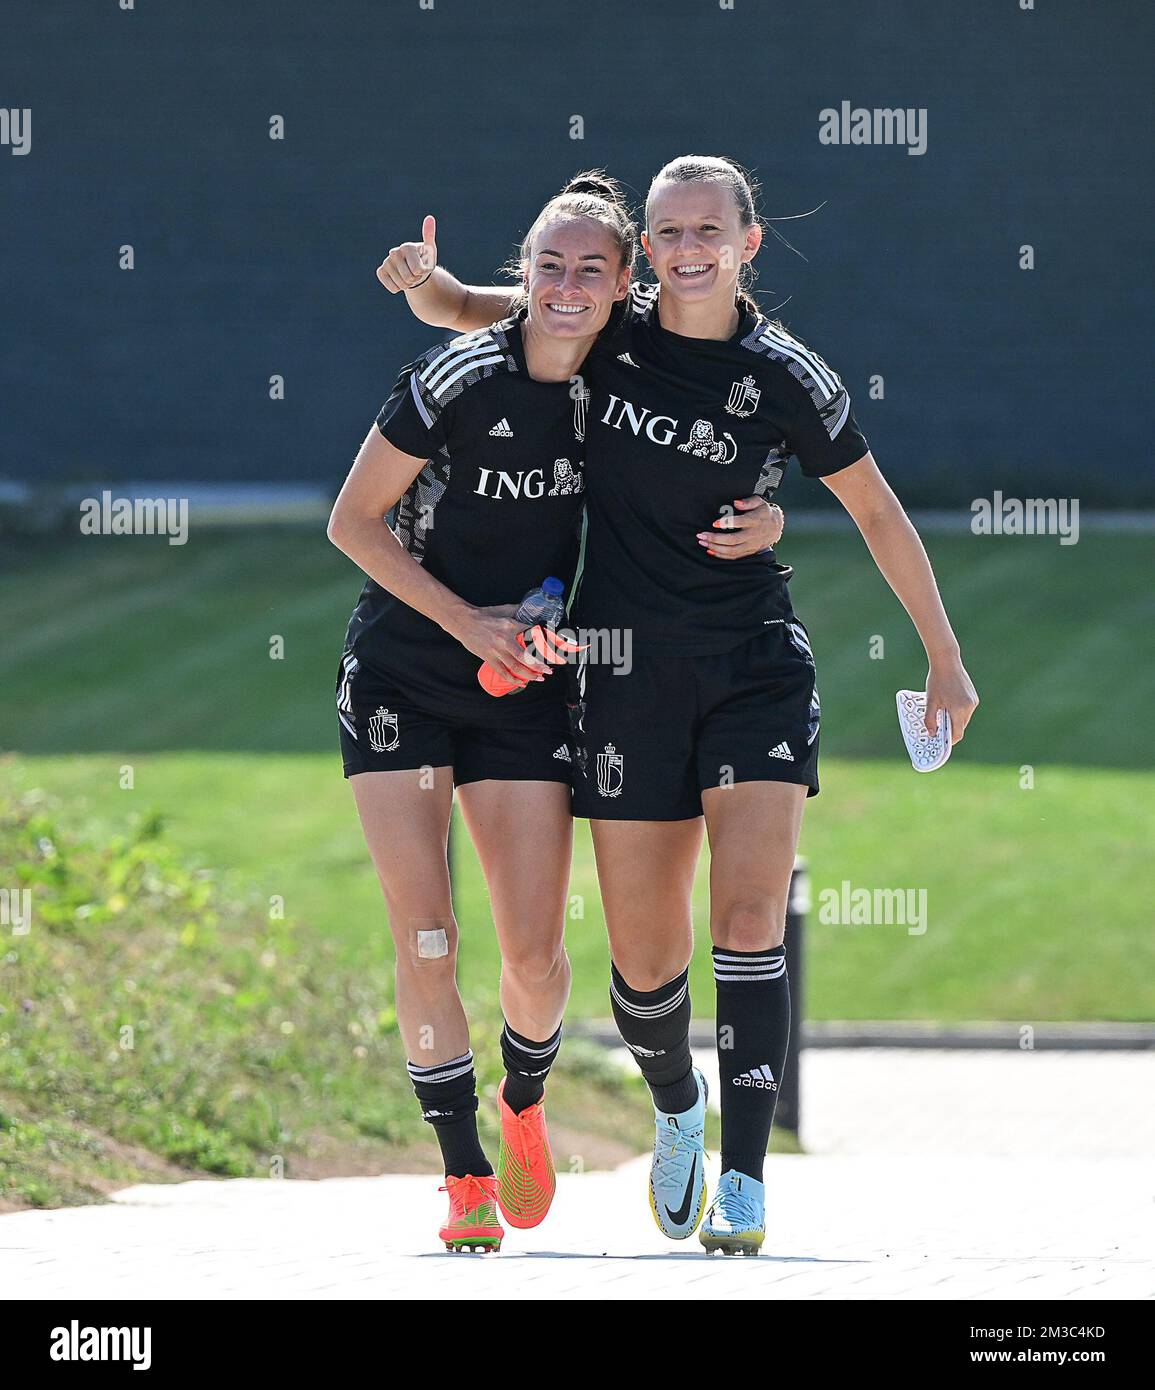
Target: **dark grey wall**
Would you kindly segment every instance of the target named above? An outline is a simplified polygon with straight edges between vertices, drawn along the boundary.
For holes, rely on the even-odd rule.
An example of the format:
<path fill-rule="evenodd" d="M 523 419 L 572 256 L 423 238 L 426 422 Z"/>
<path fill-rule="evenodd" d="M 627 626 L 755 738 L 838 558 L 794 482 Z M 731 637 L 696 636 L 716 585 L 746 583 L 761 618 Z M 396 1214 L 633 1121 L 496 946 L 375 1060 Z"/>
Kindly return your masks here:
<path fill-rule="evenodd" d="M 1155 477 L 1148 449 L 1151 184 L 1146 172 L 1149 83 L 1142 70 L 1155 36 L 1155 11 L 1143 0 L 1042 0 L 1025 13 L 1017 0 L 837 0 L 815 5 L 706 0 L 436 0 L 431 12 L 414 0 L 161 0 L 6 3 L 0 105 L 32 108 L 32 152 L 19 158 L 0 147 L 3 331 L 0 347 L 0 475 L 29 478 L 334 481 L 342 475 L 398 364 L 430 338 L 375 282 L 372 271 L 390 243 L 416 236 L 425 210 L 440 215 L 442 259 L 468 278 L 488 278 L 542 202 L 575 168 L 602 164 L 643 192 L 653 170 L 677 152 L 726 152 L 758 169 L 771 216 L 824 208 L 806 220 L 779 224 L 806 260 L 770 240 L 759 262 L 766 302 L 843 373 L 876 456 L 912 503 L 961 502 L 998 488 L 1021 495 L 1080 495 L 1086 504 L 1153 504 Z M 818 143 L 819 110 L 846 100 L 858 107 L 927 107 L 928 152 Z M 824 490 L 794 483 L 786 501 L 813 502 Z M 268 400 L 270 374 L 286 377 L 287 400 Z M 870 374 L 885 376 L 885 401 L 866 399 Z M 285 116 L 287 139 L 268 140 L 270 114 Z M 1037 269 L 1018 269 L 1019 244 L 1034 245 Z M 135 271 L 116 268 L 121 243 L 135 247 Z M 584 117 L 585 141 L 570 140 L 571 115 Z"/>

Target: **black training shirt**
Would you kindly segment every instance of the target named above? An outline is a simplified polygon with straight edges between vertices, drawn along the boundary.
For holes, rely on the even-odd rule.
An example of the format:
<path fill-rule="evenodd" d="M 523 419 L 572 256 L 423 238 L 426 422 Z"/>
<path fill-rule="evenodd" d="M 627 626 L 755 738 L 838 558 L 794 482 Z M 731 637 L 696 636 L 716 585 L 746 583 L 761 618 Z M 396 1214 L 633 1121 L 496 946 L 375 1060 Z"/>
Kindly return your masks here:
<path fill-rule="evenodd" d="M 585 399 L 574 399 L 569 382 L 540 382 L 530 377 L 525 364 L 521 319 L 514 317 L 438 345 L 404 368 L 377 422 L 382 435 L 400 451 L 428 461 L 395 508 L 393 530 L 407 550 L 428 572 L 469 603 L 480 606 L 514 603 L 552 574 L 565 582 L 567 602 L 577 563 L 584 492 Z M 476 681 L 479 659 L 429 619 L 368 578 L 350 624 L 347 643 L 361 664 L 389 675 L 424 710 L 494 723 L 517 722 L 528 701 L 562 698 L 562 679 L 556 675 L 500 700 L 486 694 Z"/>
<path fill-rule="evenodd" d="M 635 651 L 710 653 L 730 649 L 790 612 L 786 583 L 792 570 L 774 561 L 773 552 L 733 561 L 708 555 L 695 538 L 738 498 L 774 493 L 792 454 L 808 476 L 823 477 L 851 465 L 869 451 L 839 376 L 819 355 L 776 323 L 744 308 L 735 334 L 726 341 L 689 338 L 669 332 L 659 324 L 656 286 L 633 286 L 614 331 L 605 332 L 584 366 L 591 390 L 586 448 L 588 533 L 575 619 L 584 628 L 632 628 Z"/>

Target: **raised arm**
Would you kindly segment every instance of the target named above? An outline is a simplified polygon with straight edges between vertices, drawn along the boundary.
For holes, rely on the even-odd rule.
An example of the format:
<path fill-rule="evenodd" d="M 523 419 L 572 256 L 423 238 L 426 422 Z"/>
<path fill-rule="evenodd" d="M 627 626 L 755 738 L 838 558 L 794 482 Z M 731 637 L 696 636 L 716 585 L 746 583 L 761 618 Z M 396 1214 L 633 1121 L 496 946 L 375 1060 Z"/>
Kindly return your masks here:
<path fill-rule="evenodd" d="M 910 616 L 923 643 L 928 659 L 926 729 L 934 734 L 940 709 L 950 713 L 954 743 L 960 740 L 979 700 L 962 662 L 959 644 L 948 619 L 927 554 L 915 529 L 869 452 L 856 462 L 822 479 L 855 521 L 879 569 Z"/>
<path fill-rule="evenodd" d="M 421 240 L 393 247 L 377 271 L 378 281 L 392 293 L 404 293 L 413 314 L 427 324 L 461 332 L 482 328 L 510 314 L 515 298 L 512 288 L 500 286 L 478 287 L 464 285 L 437 263 L 436 220 L 428 214 L 423 221 Z"/>
<path fill-rule="evenodd" d="M 441 627 L 481 660 L 520 683 L 542 678 L 553 669 L 519 646 L 516 639 L 522 627 L 512 619 L 518 604 L 489 608 L 474 607 L 433 577 L 409 554 L 384 519 L 425 465 L 425 460 L 405 454 L 389 442 L 375 425 L 366 437 L 332 511 L 327 532 L 329 539 L 382 587 Z"/>

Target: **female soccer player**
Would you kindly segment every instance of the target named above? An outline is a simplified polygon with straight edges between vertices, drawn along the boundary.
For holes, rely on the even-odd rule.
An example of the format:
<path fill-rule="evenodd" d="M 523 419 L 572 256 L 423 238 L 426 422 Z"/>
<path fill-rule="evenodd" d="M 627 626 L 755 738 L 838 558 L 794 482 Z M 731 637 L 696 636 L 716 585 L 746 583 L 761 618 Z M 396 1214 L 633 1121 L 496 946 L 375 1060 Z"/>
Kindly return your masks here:
<path fill-rule="evenodd" d="M 414 1088 L 442 1148 L 451 1213 L 440 1234 L 449 1248 L 498 1248 L 503 1234 L 494 1205 L 518 1228 L 539 1224 L 553 1199 L 555 1178 L 543 1113 L 544 1081 L 556 1056 L 570 976 L 562 934 L 572 839 L 568 726 L 562 685 L 548 662 L 518 644 L 514 602 L 550 574 L 571 582 L 577 563 L 584 480 L 585 399 L 570 391 L 587 351 L 628 288 L 637 235 L 621 206 L 578 182 L 545 206 L 523 243 L 525 299 L 518 315 L 439 345 L 406 368 L 363 445 L 333 510 L 328 534 L 369 576 L 349 627 L 336 690 L 344 764 L 386 900 L 397 954 L 397 1011 Z M 503 1056 L 507 1072 L 499 1092 L 501 1141 L 496 1178 L 478 1142 L 476 1086 L 467 1024 L 455 980 L 457 929 L 452 910 L 445 845 L 455 786 L 488 883 L 502 957 Z M 483 661 L 525 688 L 498 700 L 485 692 L 476 678 Z M 771 543 L 761 517 L 744 538 L 749 547 Z"/>
<path fill-rule="evenodd" d="M 433 348 L 402 371 L 335 504 L 328 535 L 369 575 L 348 630 L 336 692 L 344 766 L 385 896 L 396 950 L 396 1007 L 414 1089 L 443 1151 L 450 1214 L 440 1233 L 448 1248 L 498 1248 L 503 1235 L 494 1203 L 515 1226 L 535 1226 L 549 1210 L 555 1180 L 543 1115 L 544 1082 L 558 1049 L 571 972 L 562 939 L 571 850 L 570 759 L 563 691 L 548 662 L 517 644 L 516 601 L 550 575 L 571 583 L 577 564 L 582 504 L 582 425 L 569 386 L 614 303 L 625 295 L 634 253 L 634 229 L 600 200 L 573 193 L 547 204 L 527 237 L 527 303 L 521 314 Z M 502 956 L 503 1060 L 499 1181 L 480 1146 L 476 1123 L 477 1095 L 468 1026 L 456 984 L 457 931 L 445 850 L 455 786 L 488 883 Z M 485 693 L 476 678 L 483 661 L 525 688 L 501 699 Z"/>
<path fill-rule="evenodd" d="M 589 359 L 588 526 L 586 561 L 574 618 L 584 628 L 629 628 L 633 637 L 633 668 L 625 677 L 607 665 L 587 664 L 579 673 L 576 813 L 590 817 L 612 955 L 611 1000 L 618 1026 L 652 1090 L 657 1128 L 649 1200 L 660 1229 L 675 1239 L 693 1234 L 706 1207 L 704 1149 L 705 1083 L 690 1061 L 688 967 L 692 949 L 691 889 L 704 826 L 711 848 L 711 911 L 722 1113 L 722 1178 L 700 1236 L 706 1249 L 757 1254 L 765 1234 L 763 1166 L 788 1037 L 789 1003 L 783 939 L 787 895 L 805 798 L 816 793 L 819 708 L 811 644 L 787 597 L 788 568 L 759 557 L 720 566 L 712 554 L 721 542 L 703 531 L 690 543 L 691 519 L 718 510 L 735 491 L 765 496 L 777 487 L 792 454 L 807 475 L 821 477 L 854 519 L 884 577 L 907 609 L 928 653 L 927 728 L 948 712 L 957 742 L 977 704 L 922 544 L 868 450 L 839 375 L 814 351 L 760 312 L 738 287 L 763 238 L 748 177 L 729 160 L 691 156 L 668 163 L 650 186 L 643 243 L 659 285 L 632 288 L 626 310 Z M 400 282 L 417 314 L 461 328 L 504 302 L 500 289 L 467 290 L 440 270 L 427 282 Z"/>

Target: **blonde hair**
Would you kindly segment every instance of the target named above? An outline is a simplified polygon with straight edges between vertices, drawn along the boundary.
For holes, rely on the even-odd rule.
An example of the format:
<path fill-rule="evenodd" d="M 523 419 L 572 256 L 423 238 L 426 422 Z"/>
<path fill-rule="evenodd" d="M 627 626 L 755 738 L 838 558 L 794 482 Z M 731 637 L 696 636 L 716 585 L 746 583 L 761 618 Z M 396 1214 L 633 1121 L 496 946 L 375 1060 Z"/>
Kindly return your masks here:
<path fill-rule="evenodd" d="M 689 155 L 676 158 L 661 168 L 651 183 L 646 202 L 646 219 L 648 225 L 650 203 L 658 185 L 664 182 L 685 184 L 692 183 L 715 183 L 724 185 L 732 194 L 742 227 L 763 226 L 755 206 L 761 189 L 752 175 L 740 165 L 726 157 Z M 739 270 L 737 299 L 752 311 L 759 312 L 757 305 L 749 292 L 757 275 L 748 261 Z"/>

